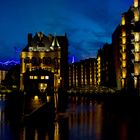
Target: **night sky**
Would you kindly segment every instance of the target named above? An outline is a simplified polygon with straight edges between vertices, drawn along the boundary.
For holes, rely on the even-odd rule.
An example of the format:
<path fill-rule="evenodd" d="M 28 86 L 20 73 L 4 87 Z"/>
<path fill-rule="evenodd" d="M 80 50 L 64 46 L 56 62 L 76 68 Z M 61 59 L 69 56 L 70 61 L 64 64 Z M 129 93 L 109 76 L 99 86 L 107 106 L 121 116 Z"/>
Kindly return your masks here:
<path fill-rule="evenodd" d="M 30 33 L 42 32 L 47 35 L 51 33 L 51 34 L 56 35 L 64 35 L 66 31 L 69 41 L 69 59 L 70 61 L 72 56 L 75 56 L 77 61 L 81 59 L 92 57 L 96 57 L 97 50 L 102 47 L 105 42 L 111 43 L 111 37 L 113 32 L 121 20 L 121 13 L 126 12 L 133 3 L 133 0 L 1 0 L 0 3 L 0 61 L 5 61 L 10 59 L 14 59 L 18 60 L 20 51 L 24 48 L 27 43 L 27 34 Z"/>

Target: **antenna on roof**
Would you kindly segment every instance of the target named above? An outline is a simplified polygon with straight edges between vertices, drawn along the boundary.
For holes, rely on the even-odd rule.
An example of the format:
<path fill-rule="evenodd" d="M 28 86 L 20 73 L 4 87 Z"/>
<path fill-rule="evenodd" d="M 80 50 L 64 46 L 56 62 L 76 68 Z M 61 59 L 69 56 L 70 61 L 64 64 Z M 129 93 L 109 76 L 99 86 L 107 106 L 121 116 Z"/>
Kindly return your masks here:
<path fill-rule="evenodd" d="M 75 61 L 74 55 L 72 58 L 72 63 L 76 62 Z"/>

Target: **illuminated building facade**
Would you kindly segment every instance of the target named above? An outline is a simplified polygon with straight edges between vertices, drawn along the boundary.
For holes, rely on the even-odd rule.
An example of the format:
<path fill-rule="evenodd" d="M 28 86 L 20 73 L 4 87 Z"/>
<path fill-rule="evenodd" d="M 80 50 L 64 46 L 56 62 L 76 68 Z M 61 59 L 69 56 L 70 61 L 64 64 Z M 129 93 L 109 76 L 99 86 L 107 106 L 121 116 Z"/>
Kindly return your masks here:
<path fill-rule="evenodd" d="M 121 33 L 121 27 L 119 24 L 113 33 L 112 38 L 112 44 L 113 54 L 113 58 L 111 58 L 115 61 L 114 62 L 115 76 L 116 86 L 119 91 L 121 88 L 121 67 L 120 69 L 121 63 L 120 59 L 121 57 L 121 49 L 120 51 L 121 47 L 121 43 L 120 45 L 121 39 L 120 37 Z"/>
<path fill-rule="evenodd" d="M 121 88 L 124 89 L 128 90 L 131 88 L 138 89 L 140 86 L 140 4 L 139 0 L 134 0 L 134 3 L 132 7 L 127 12 L 122 15 L 121 30 L 121 37 L 120 35 L 121 41 L 121 68 Z"/>
<path fill-rule="evenodd" d="M 25 87 L 26 83 L 24 82 L 28 79 L 33 82 L 37 81 L 38 83 L 38 90 L 41 91 L 47 89 L 47 81 L 49 80 L 54 81 L 53 86 L 54 84 L 54 91 L 57 92 L 59 87 L 66 88 L 68 87 L 68 42 L 67 37 L 66 35 L 62 36 L 54 36 L 50 35 L 46 36 L 42 33 L 40 32 L 35 34 L 35 36 L 32 36 L 32 34 L 28 34 L 28 42 L 27 46 L 23 49 L 20 55 L 21 62 L 20 75 L 20 90 L 24 91 L 28 87 Z M 54 79 L 49 79 L 50 77 Z"/>
<path fill-rule="evenodd" d="M 114 66 L 113 53 L 113 49 L 112 45 L 108 44 L 105 44 L 102 49 L 99 50 L 97 56 L 97 84 L 100 86 L 110 87 L 114 87 L 116 86 L 115 79 L 115 71 Z"/>
<path fill-rule="evenodd" d="M 133 39 L 134 47 L 133 51 L 134 57 L 134 63 L 133 61 L 134 65 L 134 88 L 137 89 L 139 88 L 140 90 L 140 1 L 138 0 L 134 0 L 134 7 L 133 5 L 134 11 L 133 9 L 134 15 L 134 21 L 133 19 L 134 23 L 134 27 L 135 25 L 134 32 L 134 41 Z"/>
<path fill-rule="evenodd" d="M 88 58 L 90 59 L 81 60 L 80 62 L 76 62 L 69 65 L 69 88 L 74 87 L 80 87 L 88 85 L 96 85 L 97 81 L 96 70 L 97 69 L 96 66 L 97 68 L 96 59 L 94 58 Z"/>
<path fill-rule="evenodd" d="M 120 53 L 121 51 L 121 67 L 120 65 L 121 73 L 121 88 L 123 89 L 127 89 L 131 86 L 133 89 L 132 85 L 133 85 L 132 83 L 133 79 L 132 75 L 133 71 L 133 66 L 132 57 L 133 59 L 132 51 L 131 51 L 133 48 L 132 39 L 133 41 L 133 34 L 132 34 L 134 27 L 135 26 L 131 23 L 133 18 L 133 13 L 130 8 L 130 10 L 126 13 L 125 12 L 122 16 L 121 29 L 121 37 L 120 35 L 121 41 L 121 45 L 120 43 L 121 48 Z"/>

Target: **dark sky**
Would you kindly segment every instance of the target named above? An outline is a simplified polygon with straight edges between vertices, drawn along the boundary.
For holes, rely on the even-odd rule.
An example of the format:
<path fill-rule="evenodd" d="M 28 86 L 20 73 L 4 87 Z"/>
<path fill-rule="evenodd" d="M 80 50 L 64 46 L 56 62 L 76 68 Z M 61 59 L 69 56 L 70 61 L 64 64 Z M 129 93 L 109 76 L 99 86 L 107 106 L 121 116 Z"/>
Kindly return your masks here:
<path fill-rule="evenodd" d="M 113 32 L 116 27 L 120 22 L 122 13 L 128 10 L 129 7 L 133 4 L 133 0 L 0 0 L 0 61 L 4 60 L 3 61 L 11 59 L 19 59 L 19 51 L 24 48 L 27 43 L 27 35 L 29 32 L 34 34 L 40 31 L 47 35 L 51 33 L 51 34 L 56 35 L 63 35 L 67 33 L 69 41 L 69 56 L 75 56 L 77 60 L 83 59 L 91 57 L 96 57 L 97 50 L 102 47 L 105 42 L 111 43 L 111 36 Z"/>

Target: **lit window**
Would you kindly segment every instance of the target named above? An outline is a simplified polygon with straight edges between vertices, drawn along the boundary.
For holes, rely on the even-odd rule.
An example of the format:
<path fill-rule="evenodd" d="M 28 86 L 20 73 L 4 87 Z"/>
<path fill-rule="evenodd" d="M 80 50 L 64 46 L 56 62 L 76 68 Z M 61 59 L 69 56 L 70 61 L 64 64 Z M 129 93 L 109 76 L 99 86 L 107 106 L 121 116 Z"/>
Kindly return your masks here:
<path fill-rule="evenodd" d="M 58 79 L 58 83 L 60 83 L 60 79 Z"/>
<path fill-rule="evenodd" d="M 51 72 L 55 73 L 54 72 L 54 69 L 52 67 Z"/>
<path fill-rule="evenodd" d="M 126 67 L 126 61 L 122 61 L 122 67 Z"/>
<path fill-rule="evenodd" d="M 136 53 L 135 56 L 135 61 L 140 61 L 140 57 L 139 53 Z"/>
<path fill-rule="evenodd" d="M 126 53 L 122 53 L 122 59 L 125 60 L 126 58 Z"/>
<path fill-rule="evenodd" d="M 33 79 L 33 76 L 30 76 L 30 79 Z"/>
<path fill-rule="evenodd" d="M 41 89 L 43 86 L 42 82 L 40 85 Z"/>
<path fill-rule="evenodd" d="M 138 76 L 139 74 L 140 76 L 140 65 L 138 64 L 139 65 L 135 65 L 134 70 L 134 75 Z"/>
<path fill-rule="evenodd" d="M 121 80 L 122 86 L 123 89 L 124 87 L 124 79 Z"/>
<path fill-rule="evenodd" d="M 122 36 L 126 36 L 126 32 L 124 31 L 122 31 Z"/>
<path fill-rule="evenodd" d="M 134 6 L 135 8 L 138 7 L 138 0 L 134 0 Z"/>
<path fill-rule="evenodd" d="M 41 79 L 44 79 L 44 76 L 41 76 Z"/>
<path fill-rule="evenodd" d="M 125 18 L 126 17 L 122 16 L 122 25 L 125 25 Z"/>
<path fill-rule="evenodd" d="M 139 12 L 140 11 L 136 10 L 134 12 L 134 19 L 135 21 L 139 21 Z"/>
<path fill-rule="evenodd" d="M 45 79 L 49 79 L 49 76 L 45 76 Z"/>
<path fill-rule="evenodd" d="M 123 70 L 122 73 L 122 78 L 126 78 L 126 70 Z"/>
<path fill-rule="evenodd" d="M 99 58 L 98 56 L 98 63 L 101 59 L 100 56 Z"/>
<path fill-rule="evenodd" d="M 34 76 L 34 79 L 38 79 L 38 77 L 36 76 Z"/>
<path fill-rule="evenodd" d="M 135 33 L 135 41 L 139 41 L 140 40 L 139 33 Z"/>
<path fill-rule="evenodd" d="M 126 44 L 126 38 L 124 36 L 122 39 L 122 44 Z"/>
<path fill-rule="evenodd" d="M 122 51 L 124 52 L 126 48 L 126 46 L 124 45 L 122 45 Z"/>
<path fill-rule="evenodd" d="M 140 48 L 139 43 L 136 43 L 135 46 L 135 52 L 136 52 L 140 51 Z"/>

